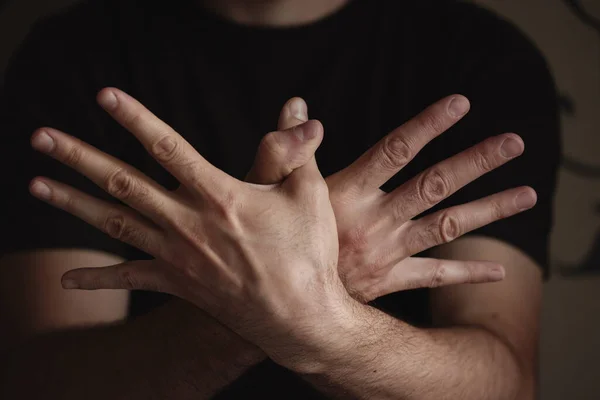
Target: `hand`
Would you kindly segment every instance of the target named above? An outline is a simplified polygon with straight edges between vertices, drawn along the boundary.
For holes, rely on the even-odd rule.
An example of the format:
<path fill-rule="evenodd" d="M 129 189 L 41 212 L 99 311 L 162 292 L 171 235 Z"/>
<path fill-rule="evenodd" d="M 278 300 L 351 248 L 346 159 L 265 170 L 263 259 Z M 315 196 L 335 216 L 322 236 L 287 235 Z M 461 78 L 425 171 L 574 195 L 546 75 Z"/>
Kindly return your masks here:
<path fill-rule="evenodd" d="M 149 152 L 186 188 L 170 193 L 134 168 L 64 133 L 48 128 L 37 131 L 32 140 L 33 146 L 80 172 L 131 208 L 109 205 L 67 186 L 46 179 L 34 181 L 31 188 L 33 194 L 85 220 L 93 225 L 165 262 L 160 264 L 138 263 L 120 276 L 137 289 L 150 289 L 170 293 L 187 300 L 205 310 L 245 338 L 260 346 L 271 358 L 285 360 L 286 366 L 293 366 L 295 357 L 306 355 L 306 346 L 316 341 L 317 331 L 312 324 L 332 315 L 330 310 L 339 306 L 348 296 L 337 274 L 338 241 L 334 215 L 329 199 L 326 183 L 319 172 L 314 157 L 305 165 L 293 171 L 281 185 L 262 186 L 241 182 L 214 167 L 204 159 L 180 136 L 131 97 L 117 90 L 107 89 L 100 93 L 99 102 L 113 117 L 136 136 Z M 320 122 L 310 121 L 295 129 L 296 133 L 311 137 L 323 134 Z"/>
<path fill-rule="evenodd" d="M 368 301 L 386 294 L 409 289 L 465 283 L 489 282 L 504 279 L 504 268 L 496 263 L 475 261 L 455 261 L 410 257 L 435 246 L 450 242 L 471 231 L 501 219 L 509 217 L 533 207 L 537 200 L 536 192 L 530 187 L 514 188 L 434 213 L 419 219 L 414 218 L 486 173 L 521 155 L 524 150 L 524 143 L 518 135 L 510 133 L 492 137 L 426 170 L 388 194 L 378 188 L 410 162 L 427 143 L 451 127 L 468 112 L 470 105 L 466 97 L 455 95 L 438 101 L 416 117 L 390 133 L 349 167 L 327 178 L 331 202 L 335 212 L 340 243 L 339 267 L 341 278 L 350 292 L 358 299 Z"/>
<path fill-rule="evenodd" d="M 493 137 L 423 172 L 388 195 L 378 188 L 405 166 L 430 141 L 459 121 L 469 110 L 468 100 L 462 96 L 451 96 L 437 102 L 413 119 L 392 132 L 350 166 L 326 179 L 337 222 L 340 245 L 338 265 L 339 273 L 348 291 L 358 300 L 366 302 L 387 294 L 410 289 L 468 283 L 484 283 L 504 279 L 504 268 L 496 263 L 481 261 L 461 261 L 420 258 L 410 256 L 428 249 L 451 241 L 475 229 L 526 210 L 536 205 L 536 193 L 530 188 L 516 188 L 435 213 L 420 219 L 412 219 L 432 207 L 472 181 L 522 154 L 524 147 L 523 141 L 516 134 L 505 134 Z M 282 179 L 294 168 L 304 164 L 311 155 L 312 147 L 302 153 L 296 150 L 302 146 L 278 131 L 266 136 L 261 144 L 256 162 L 248 176 L 253 182 L 274 183 Z M 301 99 L 294 99 L 285 106 L 279 121 L 279 129 L 283 131 L 308 121 L 306 105 Z M 460 107 L 458 111 L 450 111 L 451 103 Z"/>
<path fill-rule="evenodd" d="M 476 202 L 447 210 L 429 218 L 432 222 L 426 231 L 421 232 L 415 229 L 416 222 L 404 223 L 405 230 L 397 232 L 392 223 L 387 225 L 389 231 L 367 233 L 356 222 L 353 212 L 361 213 L 368 208 L 376 219 L 383 216 L 375 210 L 384 205 L 383 199 L 409 204 L 415 202 L 410 190 L 388 195 L 378 189 L 371 190 L 372 198 L 348 198 L 348 188 L 355 187 L 356 179 L 377 179 L 377 175 L 382 173 L 391 176 L 403 165 L 394 166 L 393 150 L 386 150 L 396 139 L 409 140 L 411 136 L 422 137 L 424 142 L 441 133 L 460 118 L 450 116 L 446 108 L 450 98 L 440 101 L 383 139 L 351 166 L 327 179 L 335 212 L 338 216 L 339 235 L 342 239 L 338 269 L 347 289 L 356 298 L 365 302 L 386 294 L 408 289 L 466 283 L 492 282 L 502 279 L 504 272 L 502 266 L 492 263 L 476 261 L 451 261 L 408 257 L 383 266 L 382 255 L 389 255 L 388 249 L 379 245 L 377 235 L 386 238 L 398 234 L 398 243 L 391 241 L 391 246 L 400 250 L 419 243 L 422 248 L 432 247 L 453 239 L 442 234 L 443 222 L 448 220 L 441 217 L 455 213 L 462 218 L 480 215 L 479 219 L 469 219 L 462 233 L 518 212 L 513 202 L 515 193 L 524 193 L 534 203 L 536 194 L 527 188 L 506 191 Z M 322 138 L 318 131 L 315 137 L 303 141 L 293 130 L 308 120 L 306 103 L 297 97 L 285 104 L 279 120 L 279 131 L 273 132 L 263 138 L 254 165 L 246 178 L 251 182 L 265 184 L 279 183 L 295 169 L 307 163 L 312 157 Z M 67 273 L 63 279 L 76 281 L 78 286 L 85 289 L 114 288 L 134 289 L 133 284 L 141 284 L 127 279 L 140 263 L 128 263 L 106 269 L 80 269 Z M 457 171 L 471 170 L 472 174 L 462 178 L 461 185 L 502 164 L 503 160 L 497 157 L 498 148 L 488 142 L 502 140 L 507 134 L 484 142 L 453 158 Z M 449 160 L 436 166 L 438 172 L 457 178 L 452 171 L 445 172 L 449 165 Z M 148 269 L 163 261 L 157 260 L 144 262 Z M 70 204 L 83 201 L 83 197 L 69 200 Z M 400 163 L 409 163 L 405 156 Z M 481 161 L 473 163 L 473 156 Z M 181 187 L 181 196 L 187 195 Z M 430 124 L 425 121 L 439 121 Z M 517 136 L 517 143 L 523 145 Z"/>

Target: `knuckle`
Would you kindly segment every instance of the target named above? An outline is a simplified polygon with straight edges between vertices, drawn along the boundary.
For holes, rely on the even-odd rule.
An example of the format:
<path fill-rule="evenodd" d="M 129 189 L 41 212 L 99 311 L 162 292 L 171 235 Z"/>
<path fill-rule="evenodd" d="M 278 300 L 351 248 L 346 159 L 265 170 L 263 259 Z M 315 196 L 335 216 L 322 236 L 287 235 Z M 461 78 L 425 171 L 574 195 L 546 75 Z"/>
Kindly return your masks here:
<path fill-rule="evenodd" d="M 68 212 L 73 213 L 75 212 L 77 204 L 76 205 L 77 201 L 73 195 L 65 192 L 61 192 L 59 196 L 55 196 L 55 198 L 56 204 Z"/>
<path fill-rule="evenodd" d="M 169 135 L 165 135 L 151 146 L 151 152 L 154 157 L 159 161 L 165 163 L 173 162 L 177 158 L 179 151 L 179 146 L 178 142 L 174 138 Z"/>
<path fill-rule="evenodd" d="M 508 214 L 502 204 L 495 199 L 491 198 L 488 204 L 491 214 L 493 220 L 497 220 L 502 219 Z"/>
<path fill-rule="evenodd" d="M 145 251 L 149 250 L 148 236 L 143 232 L 127 222 L 127 218 L 122 214 L 118 212 L 112 212 L 106 219 L 104 225 L 104 231 L 113 238 L 129 244 L 141 250 Z"/>
<path fill-rule="evenodd" d="M 211 203 L 213 210 L 223 223 L 227 223 L 230 228 L 237 228 L 239 225 L 238 216 L 236 212 L 237 207 L 239 200 L 236 194 L 231 190 L 227 190 L 226 192 L 222 193 L 218 196 L 212 196 Z"/>
<path fill-rule="evenodd" d="M 237 201 L 236 196 L 233 191 L 226 191 L 224 194 L 218 202 L 218 204 L 220 208 L 223 212 L 225 214 L 230 215 L 233 210 L 235 209 L 236 201 Z"/>
<path fill-rule="evenodd" d="M 491 172 L 494 168 L 493 161 L 490 159 L 491 155 L 484 150 L 480 149 L 475 149 L 473 155 L 473 161 L 475 165 L 476 170 L 479 170 L 485 172 Z"/>
<path fill-rule="evenodd" d="M 420 176 L 417 183 L 418 196 L 419 200 L 424 201 L 427 205 L 432 206 L 438 203 L 449 196 L 451 187 L 448 181 L 442 172 L 435 168 L 432 168 Z"/>
<path fill-rule="evenodd" d="M 130 270 L 126 268 L 118 268 L 117 273 L 118 279 L 124 289 L 133 290 L 137 289 L 141 289 L 140 284 L 134 273 Z"/>
<path fill-rule="evenodd" d="M 71 167 L 77 167 L 82 159 L 83 157 L 83 150 L 79 145 L 75 144 L 70 146 L 67 151 L 62 161 L 67 165 Z"/>
<path fill-rule="evenodd" d="M 263 137 L 261 141 L 260 148 L 268 154 L 275 156 L 280 156 L 284 154 L 285 150 L 281 143 L 279 136 L 279 132 L 275 131 L 269 133 Z"/>
<path fill-rule="evenodd" d="M 126 199 L 131 198 L 135 190 L 135 180 L 131 174 L 126 171 L 122 169 L 118 169 L 108 177 L 106 185 L 107 191 L 110 195 L 114 197 L 122 200 Z"/>
<path fill-rule="evenodd" d="M 440 133 L 445 130 L 444 121 L 443 117 L 438 114 L 434 113 L 425 113 L 418 118 L 418 124 L 421 130 L 425 132 L 433 132 Z"/>
<path fill-rule="evenodd" d="M 113 238 L 120 240 L 123 237 L 126 230 L 126 224 L 125 217 L 119 213 L 114 212 L 109 214 L 105 221 L 104 225 L 104 229 L 107 234 Z"/>
<path fill-rule="evenodd" d="M 412 157 L 412 152 L 410 146 L 403 137 L 395 135 L 393 136 L 388 136 L 383 143 L 380 154 L 382 164 L 387 168 L 392 170 L 401 168 L 408 164 Z"/>
<path fill-rule="evenodd" d="M 465 281 L 464 283 L 475 283 L 478 281 L 476 275 L 477 275 L 473 265 L 470 263 L 466 263 L 464 267 Z"/>
<path fill-rule="evenodd" d="M 127 112 L 128 110 L 119 102 L 116 113 L 125 121 L 125 125 L 131 128 L 136 128 L 142 125 L 144 119 L 142 113 L 138 111 L 131 113 Z"/>
<path fill-rule="evenodd" d="M 461 236 L 462 233 L 460 223 L 458 219 L 448 213 L 443 213 L 440 218 L 439 223 L 439 229 L 440 233 L 439 235 L 441 244 L 444 243 L 449 243 Z"/>
<path fill-rule="evenodd" d="M 181 273 L 186 279 L 196 281 L 200 279 L 200 274 L 198 269 L 196 265 L 192 263 L 186 263 L 182 265 L 181 269 Z"/>
<path fill-rule="evenodd" d="M 443 286 L 447 275 L 447 270 L 445 266 L 442 262 L 438 261 L 432 270 L 432 272 L 429 284 L 429 288 L 434 288 L 438 287 Z"/>

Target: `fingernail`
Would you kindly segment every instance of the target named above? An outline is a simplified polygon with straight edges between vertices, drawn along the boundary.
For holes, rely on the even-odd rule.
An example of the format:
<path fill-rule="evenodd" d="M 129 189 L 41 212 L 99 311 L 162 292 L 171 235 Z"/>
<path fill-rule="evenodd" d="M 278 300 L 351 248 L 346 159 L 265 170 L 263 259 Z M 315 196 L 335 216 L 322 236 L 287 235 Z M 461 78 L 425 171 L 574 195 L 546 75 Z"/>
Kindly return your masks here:
<path fill-rule="evenodd" d="M 451 116 L 456 118 L 464 115 L 468 112 L 470 105 L 467 99 L 461 96 L 459 96 L 452 99 L 448 107 L 448 111 Z"/>
<path fill-rule="evenodd" d="M 319 125 L 317 121 L 313 120 L 312 121 L 308 121 L 301 125 L 294 127 L 294 134 L 303 142 L 307 142 L 312 139 L 316 138 L 319 133 Z"/>
<path fill-rule="evenodd" d="M 36 181 L 31 187 L 31 193 L 35 196 L 39 198 L 44 200 L 48 200 L 51 198 L 52 194 L 51 190 L 48 185 L 42 182 L 38 181 Z"/>
<path fill-rule="evenodd" d="M 117 107 L 118 103 L 118 100 L 113 92 L 109 90 L 106 90 L 99 100 L 101 106 L 106 109 L 113 110 Z"/>
<path fill-rule="evenodd" d="M 520 141 L 513 138 L 507 138 L 503 143 L 501 147 L 501 153 L 504 157 L 508 158 L 512 158 L 522 154 L 524 148 Z"/>
<path fill-rule="evenodd" d="M 317 136 L 317 129 L 315 125 L 307 123 L 300 126 L 298 126 L 294 129 L 295 133 L 299 139 L 299 140 L 304 141 L 309 141 L 313 139 Z"/>
<path fill-rule="evenodd" d="M 535 205 L 537 200 L 535 194 L 534 196 L 531 192 L 527 191 L 528 192 L 523 192 L 519 194 L 516 198 L 516 205 L 519 210 L 527 210 L 531 208 Z"/>
<path fill-rule="evenodd" d="M 305 102 L 299 99 L 297 99 L 291 103 L 290 108 L 291 115 L 298 119 L 302 121 L 307 121 L 308 119 L 308 113 L 307 108 Z"/>
<path fill-rule="evenodd" d="M 498 266 L 494 267 L 490 270 L 490 276 L 492 279 L 501 280 L 505 278 L 505 271 L 502 267 Z"/>
<path fill-rule="evenodd" d="M 62 281 L 62 287 L 65 289 L 75 289 L 79 288 L 79 287 L 78 283 L 74 280 L 70 279 L 66 279 Z"/>
<path fill-rule="evenodd" d="M 33 148 L 41 152 L 49 153 L 54 149 L 55 143 L 51 136 L 48 135 L 45 131 L 41 131 L 36 134 L 32 139 L 31 143 Z"/>

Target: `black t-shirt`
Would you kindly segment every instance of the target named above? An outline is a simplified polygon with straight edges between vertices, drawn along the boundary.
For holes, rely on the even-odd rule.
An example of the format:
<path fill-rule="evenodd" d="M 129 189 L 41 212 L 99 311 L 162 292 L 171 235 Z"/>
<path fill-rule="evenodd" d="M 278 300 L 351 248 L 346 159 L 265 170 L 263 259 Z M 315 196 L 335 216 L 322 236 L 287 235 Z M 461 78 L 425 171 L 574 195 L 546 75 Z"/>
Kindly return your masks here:
<path fill-rule="evenodd" d="M 534 46 L 513 25 L 473 5 L 450 1 L 355 0 L 336 13 L 309 25 L 287 28 L 259 28 L 238 25 L 204 11 L 196 1 L 103 0 L 83 3 L 37 23 L 13 59 L 5 77 L 0 123 L 3 174 L 2 217 L 4 231 L 1 252 L 39 248 L 83 248 L 107 251 L 131 260 L 149 256 L 108 237 L 75 218 L 32 198 L 26 189 L 30 178 L 41 174 L 73 185 L 99 197 L 108 198 L 100 189 L 57 162 L 30 150 L 29 137 L 37 127 L 50 126 L 68 132 L 135 166 L 170 189 L 178 184 L 145 153 L 141 145 L 95 104 L 95 95 L 102 87 L 116 86 L 130 93 L 178 131 L 212 163 L 235 177 L 243 178 L 250 167 L 261 136 L 274 129 L 283 102 L 296 95 L 307 99 L 310 117 L 323 121 L 326 137 L 316 156 L 325 177 L 347 166 L 376 141 L 438 99 L 457 92 L 466 95 L 472 102 L 472 111 L 463 121 L 427 146 L 412 163 L 383 187 L 389 191 L 423 169 L 489 137 L 505 132 L 520 133 L 526 144 L 526 154 L 463 189 L 435 209 L 469 201 L 512 187 L 529 184 L 538 191 L 539 202 L 533 210 L 480 229 L 475 233 L 498 238 L 523 250 L 547 272 L 549 235 L 552 223 L 552 201 L 559 155 L 559 124 L 555 88 L 546 63 Z M 219 398 L 318 398 L 312 390 L 292 374 L 267 361 L 253 369 L 223 393 Z M 416 325 L 429 324 L 428 290 L 414 290 L 376 300 L 375 305 Z M 135 292 L 132 303 L 132 317 L 148 311 L 165 301 L 167 296 Z"/>

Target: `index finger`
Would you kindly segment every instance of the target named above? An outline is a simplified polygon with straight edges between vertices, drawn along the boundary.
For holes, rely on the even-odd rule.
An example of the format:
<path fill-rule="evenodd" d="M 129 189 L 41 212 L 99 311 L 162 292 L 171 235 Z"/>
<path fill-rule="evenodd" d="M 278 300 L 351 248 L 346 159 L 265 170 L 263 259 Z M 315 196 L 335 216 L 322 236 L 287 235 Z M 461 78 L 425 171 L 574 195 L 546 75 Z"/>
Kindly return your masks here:
<path fill-rule="evenodd" d="M 167 124 L 161 120 L 134 98 L 117 88 L 104 88 L 97 96 L 98 103 L 120 124 L 134 135 L 151 155 L 184 186 L 205 192 L 209 189 L 211 193 L 219 192 L 219 188 L 223 189 L 231 177 L 211 164 L 198 153 L 186 140 Z"/>
<path fill-rule="evenodd" d="M 425 145 L 458 122 L 470 110 L 470 103 L 466 97 L 459 95 L 454 95 L 443 99 L 435 103 L 412 119 L 393 131 L 381 140 L 341 173 L 351 182 L 347 183 L 362 190 L 377 189 L 383 185 L 412 160 Z"/>

